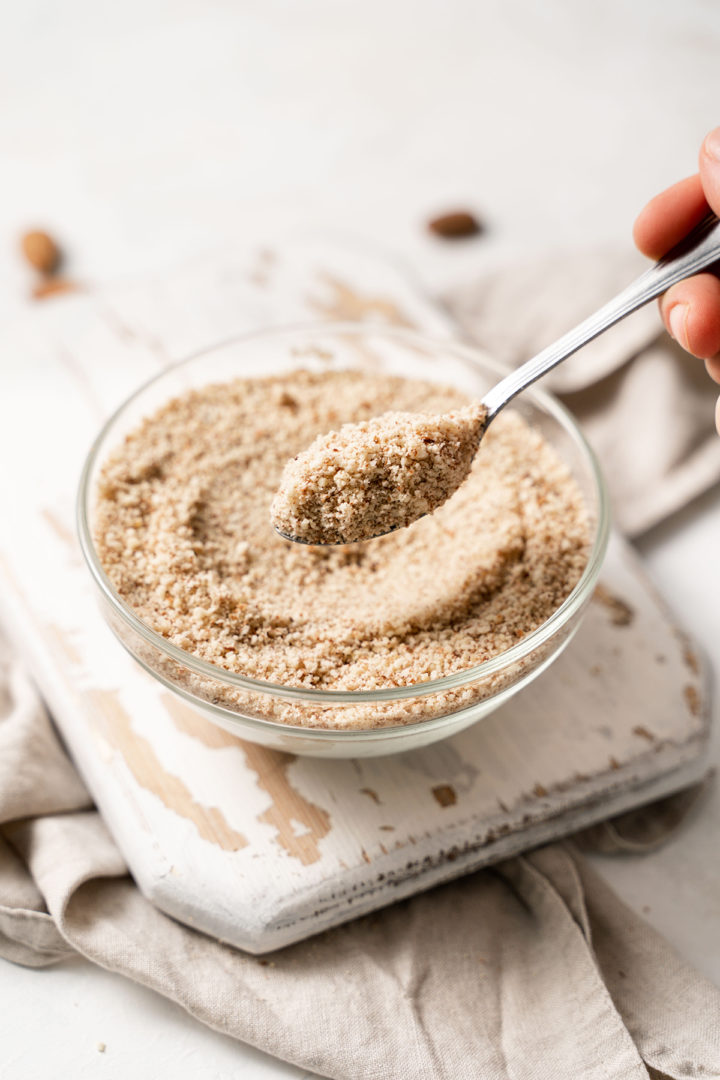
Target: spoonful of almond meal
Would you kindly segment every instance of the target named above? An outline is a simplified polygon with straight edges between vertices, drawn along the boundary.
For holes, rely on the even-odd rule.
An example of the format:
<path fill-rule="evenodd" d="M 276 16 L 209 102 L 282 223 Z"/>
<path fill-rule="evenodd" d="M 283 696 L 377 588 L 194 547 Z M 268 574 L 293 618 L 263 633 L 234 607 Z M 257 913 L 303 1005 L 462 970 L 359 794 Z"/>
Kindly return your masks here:
<path fill-rule="evenodd" d="M 363 422 L 343 425 L 340 430 L 318 436 L 308 448 L 285 465 L 279 490 L 273 501 L 271 512 L 274 527 L 286 538 L 310 544 L 340 544 L 369 539 L 408 525 L 441 506 L 458 488 L 469 474 L 485 423 L 485 408 L 480 405 L 445 414 L 390 412 Z"/>
<path fill-rule="evenodd" d="M 431 514 L 450 498 L 466 479 L 483 436 L 490 423 L 514 397 L 597 336 L 677 283 L 720 259 L 720 221 L 710 213 L 685 239 L 608 303 L 493 387 L 480 402 L 447 414 L 392 412 L 318 436 L 311 445 L 286 464 L 271 509 L 271 524 L 282 537 L 295 542 L 318 545 L 346 544 L 371 539 L 409 525 L 426 514 Z"/>

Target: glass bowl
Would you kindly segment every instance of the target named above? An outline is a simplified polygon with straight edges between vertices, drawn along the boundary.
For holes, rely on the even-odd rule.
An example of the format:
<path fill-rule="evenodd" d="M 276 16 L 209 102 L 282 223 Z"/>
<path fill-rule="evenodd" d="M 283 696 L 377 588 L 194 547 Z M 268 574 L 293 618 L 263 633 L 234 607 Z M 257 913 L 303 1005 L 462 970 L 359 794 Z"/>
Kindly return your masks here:
<path fill-rule="evenodd" d="M 585 498 L 591 522 L 591 545 L 587 564 L 575 588 L 550 618 L 506 651 L 478 665 L 435 680 L 398 687 L 360 691 L 333 691 L 275 684 L 229 672 L 176 647 L 139 618 L 115 590 L 100 563 L 93 539 L 93 507 L 98 473 L 109 453 L 146 417 L 176 395 L 208 383 L 280 373 L 300 368 L 318 371 L 352 369 L 400 375 L 454 386 L 477 399 L 506 372 L 501 365 L 474 349 L 448 341 L 431 340 L 413 332 L 371 324 L 318 324 L 261 332 L 229 340 L 175 364 L 137 390 L 107 421 L 89 452 L 79 485 L 78 524 L 81 546 L 97 590 L 103 614 L 117 638 L 150 675 L 214 723 L 247 740 L 291 753 L 328 757 L 376 756 L 417 748 L 458 733 L 507 701 L 554 661 L 577 630 L 599 574 L 608 539 L 609 515 L 605 486 L 595 457 L 570 414 L 549 394 L 534 388 L 515 400 L 514 407 L 543 434 L 570 469 Z M 296 724 L 276 719 L 281 712 L 300 719 Z"/>

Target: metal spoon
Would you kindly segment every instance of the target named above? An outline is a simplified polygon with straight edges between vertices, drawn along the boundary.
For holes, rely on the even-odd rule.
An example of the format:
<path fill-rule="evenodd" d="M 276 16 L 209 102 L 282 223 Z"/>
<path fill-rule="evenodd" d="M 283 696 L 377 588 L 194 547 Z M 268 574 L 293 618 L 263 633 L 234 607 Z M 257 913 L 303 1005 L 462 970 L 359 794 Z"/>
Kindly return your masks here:
<path fill-rule="evenodd" d="M 485 395 L 482 402 L 487 409 L 487 424 L 518 394 L 592 340 L 633 312 L 659 296 L 675 284 L 701 271 L 720 259 L 720 222 L 714 213 L 709 213 L 681 242 L 622 291 L 597 311 L 502 380 Z"/>
<path fill-rule="evenodd" d="M 610 301 L 571 330 L 503 379 L 484 395 L 480 404 L 487 412 L 479 438 L 502 409 L 520 393 L 600 334 L 669 289 L 672 285 L 701 271 L 720 259 L 720 220 L 710 212 L 681 242 Z M 287 540 L 302 543 L 341 543 L 345 541 L 335 539 L 327 540 L 296 536 L 282 530 L 275 524 L 276 531 Z M 382 535 L 411 522 L 403 521 L 384 531 L 361 537 L 367 540 Z M 468 425 L 473 424 L 473 438 L 477 438 L 477 420 L 472 418 L 472 411 L 467 409 Z"/>

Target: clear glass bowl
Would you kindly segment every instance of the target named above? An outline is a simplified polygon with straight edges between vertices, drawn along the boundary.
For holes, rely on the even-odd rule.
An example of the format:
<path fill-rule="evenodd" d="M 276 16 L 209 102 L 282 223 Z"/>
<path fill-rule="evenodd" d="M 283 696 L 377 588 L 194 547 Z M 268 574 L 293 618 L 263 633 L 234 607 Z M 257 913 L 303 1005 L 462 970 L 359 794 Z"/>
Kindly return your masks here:
<path fill-rule="evenodd" d="M 409 331 L 368 324 L 319 324 L 261 332 L 227 341 L 174 365 L 141 387 L 107 421 L 89 452 L 81 478 L 78 500 L 78 526 L 82 550 L 97 588 L 104 617 L 121 643 L 151 675 L 210 720 L 245 739 L 288 752 L 327 757 L 374 756 L 417 748 L 461 731 L 504 703 L 551 664 L 576 632 L 600 571 L 609 533 L 609 508 L 604 483 L 595 457 L 570 414 L 549 395 L 535 388 L 526 392 L 513 404 L 544 436 L 570 468 L 586 499 L 591 521 L 592 541 L 588 562 L 577 586 L 550 618 L 508 650 L 483 663 L 434 681 L 370 691 L 326 691 L 274 684 L 230 672 L 179 649 L 143 622 L 118 595 L 100 564 L 93 540 L 93 508 L 98 472 L 107 456 L 133 428 L 168 400 L 189 389 L 239 377 L 258 377 L 302 368 L 321 371 L 347 369 L 396 374 L 455 386 L 477 399 L 505 373 L 501 366 L 476 350 L 451 342 L 431 340 Z M 292 703 L 296 715 L 307 713 L 307 724 L 288 724 L 271 718 L 281 703 Z M 344 727 L 369 709 L 385 726 Z M 408 722 L 408 717 L 422 712 L 423 718 Z"/>

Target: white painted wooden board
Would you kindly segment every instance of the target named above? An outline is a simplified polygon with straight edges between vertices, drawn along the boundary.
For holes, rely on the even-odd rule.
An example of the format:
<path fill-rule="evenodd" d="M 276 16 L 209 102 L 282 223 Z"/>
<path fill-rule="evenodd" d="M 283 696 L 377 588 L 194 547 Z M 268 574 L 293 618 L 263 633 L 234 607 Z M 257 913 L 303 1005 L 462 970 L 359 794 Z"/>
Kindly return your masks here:
<path fill-rule="evenodd" d="M 705 668 L 645 579 L 636 558 L 616 536 L 611 545 L 601 588 L 577 637 L 550 670 L 504 707 L 466 732 L 430 748 L 384 759 L 325 761 L 292 757 L 245 743 L 208 723 L 158 685 L 128 657 L 102 623 L 74 537 L 73 502 L 83 456 L 102 419 L 134 387 L 170 360 L 246 328 L 320 317 L 384 319 L 441 335 L 452 328 L 393 268 L 356 252 L 309 245 L 200 262 L 167 279 L 45 303 L 3 332 L 4 369 L 0 437 L 8 511 L 0 524 L 0 606 L 7 629 L 26 655 L 81 770 L 141 887 L 165 912 L 255 953 L 274 948 L 682 786 L 702 773 L 709 701 Z"/>

